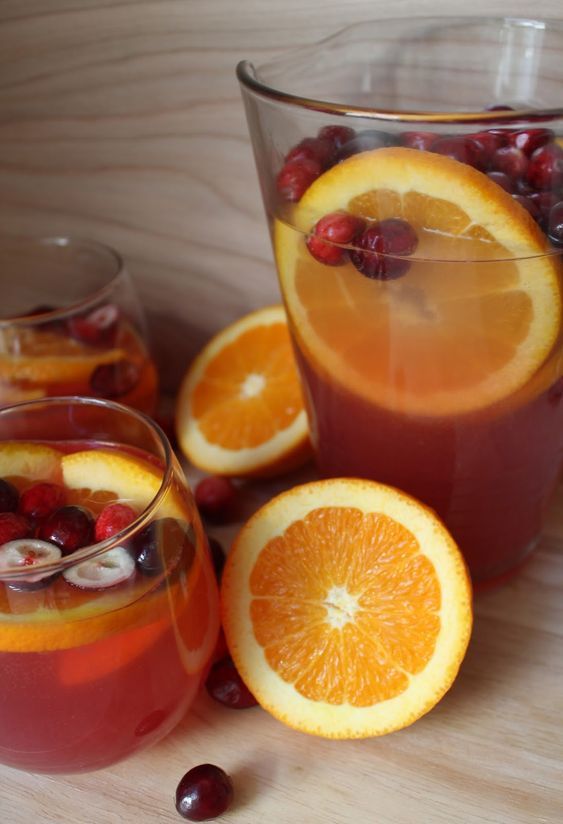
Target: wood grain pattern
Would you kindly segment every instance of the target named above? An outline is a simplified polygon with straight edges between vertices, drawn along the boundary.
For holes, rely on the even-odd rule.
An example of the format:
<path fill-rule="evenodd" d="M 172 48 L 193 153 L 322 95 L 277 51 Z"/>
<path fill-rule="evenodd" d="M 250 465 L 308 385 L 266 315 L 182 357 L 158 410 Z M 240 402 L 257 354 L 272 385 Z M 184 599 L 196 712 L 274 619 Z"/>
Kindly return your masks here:
<path fill-rule="evenodd" d="M 3 232 L 88 235 L 114 246 L 125 254 L 149 312 L 152 334 L 165 384 L 172 390 L 190 355 L 209 333 L 247 310 L 278 298 L 273 266 L 234 67 L 245 56 L 259 61 L 291 46 L 315 40 L 347 23 L 378 16 L 433 13 L 506 12 L 505 0 L 475 0 L 470 4 L 439 0 L 283 0 L 151 0 L 0 0 L 0 225 Z M 0 768 L 0 821 L 4 824 L 139 824 L 180 821 L 172 805 L 176 783 L 187 768 L 203 761 L 217 762 L 232 774 L 237 793 L 236 807 L 224 820 L 244 824 L 266 821 L 301 824 L 559 824 L 563 819 L 561 768 L 563 761 L 563 497 L 560 492 L 540 548 L 521 574 L 505 587 L 478 597 L 475 634 L 459 680 L 438 707 L 411 728 L 378 740 L 330 743 L 290 731 L 258 709 L 236 713 L 216 706 L 203 694 L 194 711 L 165 742 L 125 763 L 96 774 L 63 778 L 28 775 Z M 560 0 L 543 0 L 530 9 L 529 0 L 511 0 L 510 14 L 563 17 Z M 277 485 L 250 490 L 256 504 Z M 226 542 L 232 531 L 225 528 L 215 533 Z"/>

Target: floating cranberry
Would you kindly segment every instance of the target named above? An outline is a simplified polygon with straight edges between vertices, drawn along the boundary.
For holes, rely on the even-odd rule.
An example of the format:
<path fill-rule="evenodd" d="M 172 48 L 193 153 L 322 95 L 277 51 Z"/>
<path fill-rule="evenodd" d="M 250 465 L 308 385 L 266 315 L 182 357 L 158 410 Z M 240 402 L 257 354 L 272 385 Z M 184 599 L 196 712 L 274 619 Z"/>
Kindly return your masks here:
<path fill-rule="evenodd" d="M 76 564 L 64 570 L 63 576 L 66 581 L 76 587 L 89 590 L 100 590 L 112 587 L 131 579 L 135 572 L 135 563 L 128 551 L 123 547 L 115 547 L 102 554 Z"/>
<path fill-rule="evenodd" d="M 487 176 L 494 182 L 501 187 L 510 194 L 514 193 L 515 186 L 513 180 L 507 175 L 503 172 L 495 171 L 487 172 Z"/>
<path fill-rule="evenodd" d="M 207 540 L 211 559 L 217 580 L 220 581 L 225 563 L 226 560 L 223 548 L 219 541 L 212 537 L 207 536 Z"/>
<path fill-rule="evenodd" d="M 525 154 L 521 150 L 511 146 L 505 146 L 497 150 L 493 155 L 491 159 L 491 165 L 493 170 L 502 172 L 508 175 L 512 180 L 516 180 L 525 176 L 528 168 L 528 160 Z"/>
<path fill-rule="evenodd" d="M 125 359 L 113 363 L 103 364 L 97 367 L 92 374 L 90 380 L 90 387 L 94 395 L 106 398 L 119 398 L 127 394 L 133 390 L 138 383 L 140 378 L 140 368 L 134 363 Z"/>
<path fill-rule="evenodd" d="M 541 212 L 532 199 L 526 196 L 521 195 L 517 194 L 513 194 L 512 197 L 516 201 L 527 210 L 532 217 L 537 221 L 541 220 Z"/>
<path fill-rule="evenodd" d="M 0 479 L 0 513 L 15 512 L 18 506 L 19 498 L 19 491 L 11 483 L 3 479 Z"/>
<path fill-rule="evenodd" d="M 550 143 L 535 150 L 531 156 L 528 169 L 527 176 L 528 183 L 538 190 L 556 190 L 561 188 L 563 184 L 563 150 L 555 143 Z"/>
<path fill-rule="evenodd" d="M 38 537 L 45 541 L 56 544 L 62 551 L 64 556 L 92 542 L 94 530 L 94 520 L 90 511 L 83 507 L 72 505 L 62 507 L 56 511 L 39 526 Z"/>
<path fill-rule="evenodd" d="M 136 519 L 137 515 L 134 509 L 127 504 L 117 503 L 113 503 L 105 506 L 98 516 L 95 523 L 95 541 L 100 542 L 112 537 L 125 529 Z"/>
<path fill-rule="evenodd" d="M 486 165 L 486 153 L 484 148 L 478 141 L 466 136 L 455 136 L 453 137 L 443 137 L 436 140 L 431 147 L 432 152 L 446 156 L 478 169 L 483 169 Z"/>
<path fill-rule="evenodd" d="M 182 778 L 178 785 L 176 792 L 176 810 L 181 816 L 190 821 L 203 821 L 217 817 L 226 811 L 230 806 L 234 797 L 233 783 L 227 773 L 217 766 L 209 764 L 203 764 L 189 770 Z"/>
<path fill-rule="evenodd" d="M 158 575 L 176 566 L 183 555 L 186 568 L 191 565 L 195 552 L 194 544 L 189 534 L 189 526 L 185 523 L 170 517 L 153 521 L 136 535 L 133 541 L 133 552 L 138 569 L 146 576 L 151 577 Z"/>
<path fill-rule="evenodd" d="M 338 150 L 343 145 L 354 138 L 356 134 L 355 130 L 349 127 L 337 125 L 328 125 L 319 129 L 318 138 L 331 141 L 335 149 Z"/>
<path fill-rule="evenodd" d="M 45 482 L 38 482 L 27 488 L 21 495 L 19 506 L 20 513 L 33 521 L 37 521 L 46 518 L 65 504 L 65 491 L 63 487 L 56 484 Z"/>
<path fill-rule="evenodd" d="M 227 657 L 214 664 L 206 680 L 206 688 L 211 697 L 225 706 L 235 709 L 246 709 L 257 705 L 257 701 L 244 683 L 231 658 Z"/>
<path fill-rule="evenodd" d="M 237 493 L 236 488 L 230 479 L 222 476 L 208 476 L 200 481 L 195 487 L 194 496 L 195 502 L 201 515 L 210 521 L 223 522 L 227 521 L 233 516 Z"/>
<path fill-rule="evenodd" d="M 31 537 L 32 526 L 26 518 L 12 512 L 4 512 L 0 514 L 0 545 L 13 540 Z"/>
<path fill-rule="evenodd" d="M 550 211 L 547 223 L 547 227 L 548 237 L 554 245 L 559 247 L 563 246 L 563 201 L 560 201 L 553 206 Z"/>
<path fill-rule="evenodd" d="M 382 280 L 388 280 L 400 277 L 408 271 L 411 263 L 403 257 L 410 255 L 415 251 L 418 241 L 416 234 L 408 222 L 393 218 L 374 223 L 365 230 L 356 243 L 356 248 L 350 254 L 351 262 L 361 273 L 370 278 Z"/>
<path fill-rule="evenodd" d="M 365 229 L 365 221 L 359 217 L 343 212 L 335 212 L 324 216 L 318 221 L 313 230 L 306 240 L 307 247 L 311 255 L 318 261 L 327 265 L 337 266 L 346 262 L 349 256 L 348 250 L 335 244 L 350 244 Z"/>
<path fill-rule="evenodd" d="M 335 158 L 335 149 L 334 144 L 331 140 L 320 138 L 313 138 L 309 137 L 304 139 L 289 151 L 284 159 L 285 163 L 299 162 L 304 160 L 317 161 L 324 170 Z"/>
<path fill-rule="evenodd" d="M 399 141 L 402 146 L 419 150 L 429 151 L 438 138 L 437 134 L 431 132 L 415 131 L 408 131 L 402 133 L 399 137 Z"/>
<path fill-rule="evenodd" d="M 555 136 L 553 130 L 542 128 L 531 128 L 512 132 L 508 136 L 509 145 L 513 146 L 519 149 L 529 156 L 537 149 L 551 141 Z"/>
<path fill-rule="evenodd" d="M 50 543 L 31 538 L 11 540 L 0 547 L 0 571 L 11 589 L 18 591 L 27 591 L 40 589 L 48 585 L 56 575 L 51 570 L 46 571 L 45 566 L 59 561 L 61 557 L 61 552 L 59 548 Z M 24 578 L 8 580 L 9 573 L 24 570 L 28 573 Z"/>
<path fill-rule="evenodd" d="M 92 311 L 86 315 L 78 315 L 69 319 L 68 324 L 69 333 L 76 339 L 91 345 L 110 345 L 114 343 L 120 317 L 120 312 L 117 306 L 113 304 L 107 304 Z"/>
<path fill-rule="evenodd" d="M 337 160 L 340 161 L 358 153 L 376 149 L 393 145 L 395 141 L 392 136 L 387 133 L 376 130 L 365 130 L 341 146 L 337 154 Z"/>
<path fill-rule="evenodd" d="M 282 198 L 290 202 L 298 202 L 309 187 L 320 174 L 322 170 L 322 166 L 318 161 L 304 159 L 299 161 L 295 161 L 284 164 L 277 177 L 276 182 L 277 189 Z"/>

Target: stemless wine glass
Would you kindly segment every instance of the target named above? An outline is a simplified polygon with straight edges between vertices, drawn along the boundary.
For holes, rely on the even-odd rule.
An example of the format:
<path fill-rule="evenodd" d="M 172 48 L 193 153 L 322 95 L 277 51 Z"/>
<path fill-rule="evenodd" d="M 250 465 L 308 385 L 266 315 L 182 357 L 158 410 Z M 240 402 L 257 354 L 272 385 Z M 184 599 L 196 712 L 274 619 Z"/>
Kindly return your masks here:
<path fill-rule="evenodd" d="M 26 402 L 0 410 L 0 743 L 0 763 L 35 772 L 76 772 L 96 769 L 118 761 L 162 738 L 176 725 L 194 700 L 215 646 L 219 628 L 218 595 L 208 547 L 190 491 L 164 433 L 142 413 L 109 401 L 68 397 Z"/>
<path fill-rule="evenodd" d="M 68 238 L 45 238 L 3 237 L 0 241 L 0 271 L 3 284 L 2 306 L 0 310 L 0 406 L 46 396 L 81 395 L 115 399 L 148 413 L 154 412 L 157 394 L 157 374 L 146 347 L 143 314 L 129 275 L 119 255 L 111 249 L 93 241 Z"/>
<path fill-rule="evenodd" d="M 563 23 L 513 19 L 472 19 L 467 17 L 376 21 L 354 26 L 326 40 L 257 68 L 245 60 L 238 69 L 265 207 L 269 219 L 279 277 L 305 391 L 312 436 L 322 474 L 369 477 L 402 488 L 429 504 L 442 516 L 465 555 L 475 581 L 497 578 L 523 560 L 537 541 L 547 505 L 558 478 L 563 447 L 561 296 L 561 252 L 563 237 Z"/>

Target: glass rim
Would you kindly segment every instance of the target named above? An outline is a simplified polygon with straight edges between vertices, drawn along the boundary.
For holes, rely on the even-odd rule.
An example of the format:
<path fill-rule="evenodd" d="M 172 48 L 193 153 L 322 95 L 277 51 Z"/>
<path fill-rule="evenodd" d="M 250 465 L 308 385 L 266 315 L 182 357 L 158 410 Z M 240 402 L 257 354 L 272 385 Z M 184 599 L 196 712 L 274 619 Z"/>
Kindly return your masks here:
<path fill-rule="evenodd" d="M 160 426 L 146 414 L 120 403 L 109 400 L 78 396 L 54 396 L 46 398 L 22 402 L 0 408 L 0 415 L 14 414 L 14 410 L 24 412 L 35 407 L 47 406 L 51 407 L 67 405 L 93 406 L 111 409 L 120 414 L 124 413 L 140 422 L 155 435 L 163 450 L 164 458 L 164 469 L 161 483 L 158 490 L 147 506 L 126 529 L 107 539 L 80 548 L 56 561 L 5 573 L 0 572 L 0 583 L 10 584 L 36 577 L 39 573 L 43 577 L 61 572 L 82 562 L 96 557 L 114 548 L 120 547 L 129 540 L 151 521 L 153 513 L 157 510 L 166 494 L 171 487 L 174 473 L 172 448 L 166 435 Z"/>
<path fill-rule="evenodd" d="M 110 294 L 114 289 L 116 284 L 126 273 L 124 259 L 115 249 L 101 242 L 87 238 L 75 236 L 56 235 L 48 236 L 11 234 L 1 233 L 0 238 L 0 251 L 6 243 L 15 242 L 36 247 L 87 248 L 96 253 L 104 255 L 111 259 L 112 267 L 107 282 L 83 298 L 63 307 L 57 308 L 37 314 L 29 314 L 15 315 L 8 318 L 0 318 L 0 329 L 15 325 L 36 326 L 58 320 L 63 320 L 77 312 L 85 310 L 99 302 L 106 294 Z"/>
<path fill-rule="evenodd" d="M 485 125 L 495 123 L 508 126 L 513 123 L 549 121 L 563 117 L 563 107 L 540 109 L 497 110 L 444 112 L 419 110 L 397 110 L 373 107 L 364 107 L 333 102 L 286 92 L 258 79 L 257 70 L 252 62 L 245 59 L 237 63 L 236 74 L 241 85 L 258 96 L 281 104 L 333 115 L 355 118 L 377 119 L 389 122 L 459 124 L 470 124 Z M 522 27 L 526 26 L 543 29 L 556 28 L 563 32 L 563 21 L 552 18 L 532 18 L 477 15 L 462 17 L 456 15 L 448 16 L 419 15 L 412 17 L 407 21 L 396 17 L 368 20 L 347 26 L 322 39 L 285 52 L 262 66 L 271 65 L 287 57 L 329 44 L 346 32 L 373 24 L 380 26 L 401 23 L 405 25 L 435 21 L 445 25 L 457 22 L 465 24 L 479 22 L 490 24 L 503 22 Z"/>

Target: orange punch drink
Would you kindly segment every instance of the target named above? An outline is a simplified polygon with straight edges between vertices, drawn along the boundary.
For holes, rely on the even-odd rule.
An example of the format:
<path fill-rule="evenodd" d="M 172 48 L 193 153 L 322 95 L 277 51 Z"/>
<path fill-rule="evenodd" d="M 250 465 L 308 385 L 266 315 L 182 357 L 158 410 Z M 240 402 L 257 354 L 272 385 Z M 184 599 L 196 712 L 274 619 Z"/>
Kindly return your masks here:
<path fill-rule="evenodd" d="M 0 412 L 0 670 L 0 763 L 35 772 L 64 773 L 98 769 L 120 760 L 162 738 L 179 722 L 197 693 L 216 642 L 219 624 L 216 585 L 207 544 L 191 495 L 164 434 L 144 416 L 119 404 L 91 399 L 55 398 L 3 408 Z"/>
<path fill-rule="evenodd" d="M 303 50 L 256 70 L 249 62 L 238 68 L 266 208 L 270 221 L 277 268 L 306 399 L 311 435 L 321 473 L 327 476 L 358 476 L 398 487 L 433 508 L 445 522 L 463 552 L 475 582 L 498 578 L 523 560 L 538 540 L 549 501 L 559 475 L 563 445 L 562 311 L 563 185 L 563 67 L 551 57 L 563 44 L 562 25 L 531 27 L 520 20 L 395 20 L 352 27 L 316 47 Z M 508 49 L 519 43 L 536 57 L 532 63 L 507 62 Z M 530 90 L 542 90 L 541 108 Z"/>
<path fill-rule="evenodd" d="M 150 414 L 154 413 L 157 397 L 157 373 L 146 346 L 143 314 L 130 277 L 121 259 L 113 250 L 92 241 L 64 238 L 7 238 L 0 241 L 0 270 L 5 285 L 0 313 L 0 407 L 20 402 L 50 396 L 75 395 L 112 399 Z"/>

